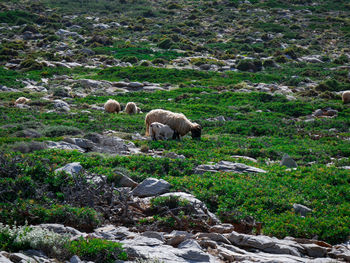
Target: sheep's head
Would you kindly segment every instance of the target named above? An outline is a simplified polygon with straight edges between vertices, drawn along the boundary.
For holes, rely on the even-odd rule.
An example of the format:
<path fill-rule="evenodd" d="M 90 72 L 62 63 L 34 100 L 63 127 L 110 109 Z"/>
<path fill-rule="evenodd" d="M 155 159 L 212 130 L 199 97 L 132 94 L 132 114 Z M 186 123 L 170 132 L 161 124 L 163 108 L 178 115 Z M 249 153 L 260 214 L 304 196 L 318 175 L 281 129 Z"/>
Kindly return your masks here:
<path fill-rule="evenodd" d="M 199 124 L 195 123 L 192 128 L 191 131 L 191 135 L 193 139 L 200 139 L 201 137 L 201 132 L 202 128 Z"/>

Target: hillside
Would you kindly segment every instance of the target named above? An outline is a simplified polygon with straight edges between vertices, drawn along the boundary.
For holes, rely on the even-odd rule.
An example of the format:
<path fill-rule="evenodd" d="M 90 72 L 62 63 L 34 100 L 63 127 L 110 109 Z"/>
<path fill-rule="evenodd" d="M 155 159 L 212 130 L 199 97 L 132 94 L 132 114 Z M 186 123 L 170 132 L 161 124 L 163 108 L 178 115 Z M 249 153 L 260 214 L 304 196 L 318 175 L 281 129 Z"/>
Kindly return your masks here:
<path fill-rule="evenodd" d="M 14 0 L 0 2 L 0 262 L 19 262 L 23 259 L 33 262 L 82 262 L 113 262 L 117 259 L 132 262 L 319 262 L 347 262 L 350 258 L 350 103 L 343 93 L 350 89 L 350 1 L 310 0 L 186 1 L 106 0 L 40 0 L 34 1 Z M 164 109 L 181 113 L 202 127 L 201 140 L 191 139 L 191 131 L 179 140 L 152 140 L 146 135 L 145 115 L 153 109 Z M 104 105 L 109 98 L 120 102 L 122 112 L 106 113 Z M 135 102 L 141 111 L 130 115 L 124 111 L 128 102 Z"/>

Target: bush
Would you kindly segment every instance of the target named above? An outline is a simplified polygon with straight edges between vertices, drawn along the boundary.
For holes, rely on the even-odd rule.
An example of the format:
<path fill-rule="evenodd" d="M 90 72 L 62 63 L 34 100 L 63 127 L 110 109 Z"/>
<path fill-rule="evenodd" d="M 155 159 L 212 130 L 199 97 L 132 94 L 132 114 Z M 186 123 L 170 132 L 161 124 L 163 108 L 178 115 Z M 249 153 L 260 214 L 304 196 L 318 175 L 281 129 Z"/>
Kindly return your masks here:
<path fill-rule="evenodd" d="M 23 61 L 20 64 L 20 68 L 21 68 L 27 71 L 34 70 L 39 70 L 43 69 L 43 65 L 40 63 L 32 59 L 27 59 Z"/>
<path fill-rule="evenodd" d="M 67 248 L 70 253 L 76 255 L 80 257 L 84 260 L 91 260 L 98 263 L 113 262 L 117 260 L 127 260 L 127 254 L 122 249 L 122 244 L 112 241 L 94 238 L 85 239 L 79 238 L 81 239 L 70 242 Z"/>
<path fill-rule="evenodd" d="M 59 137 L 65 135 L 77 135 L 82 133 L 83 132 L 79 129 L 75 127 L 59 125 L 55 125 L 57 126 L 50 126 L 44 129 L 43 134 L 47 137 Z"/>
<path fill-rule="evenodd" d="M 241 70 L 242 71 L 249 71 L 256 72 L 261 70 L 262 68 L 262 62 L 259 60 L 254 60 L 244 59 L 246 60 L 241 60 L 238 62 L 237 69 Z"/>
<path fill-rule="evenodd" d="M 15 151 L 23 153 L 29 153 L 35 151 L 47 149 L 47 145 L 45 143 L 41 142 L 37 142 L 33 141 L 34 142 L 22 142 L 16 143 L 13 147 L 13 151 Z"/>
<path fill-rule="evenodd" d="M 138 62 L 138 58 L 135 56 L 126 56 L 122 57 L 121 61 L 124 62 L 128 62 L 132 64 L 136 64 Z"/>
<path fill-rule="evenodd" d="M 170 49 L 173 44 L 173 41 L 169 38 L 167 38 L 158 43 L 158 47 L 164 49 Z"/>
<path fill-rule="evenodd" d="M 177 196 L 175 196 L 169 195 L 171 196 L 160 197 L 156 197 L 150 200 L 151 206 L 154 207 L 161 207 L 165 206 L 169 208 L 169 209 L 173 209 L 179 207 L 183 207 L 189 204 L 189 201 L 181 198 Z"/>

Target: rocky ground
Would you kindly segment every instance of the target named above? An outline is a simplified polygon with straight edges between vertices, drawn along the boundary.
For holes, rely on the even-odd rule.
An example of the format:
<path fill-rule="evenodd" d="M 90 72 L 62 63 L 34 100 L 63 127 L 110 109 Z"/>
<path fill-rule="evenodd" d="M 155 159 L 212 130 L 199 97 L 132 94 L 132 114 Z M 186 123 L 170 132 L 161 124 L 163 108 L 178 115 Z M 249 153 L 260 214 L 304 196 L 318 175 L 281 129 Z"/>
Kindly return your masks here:
<path fill-rule="evenodd" d="M 0 262 L 292 262 L 350 262 L 349 223 L 350 112 L 349 107 L 341 102 L 343 92 L 350 89 L 350 26 L 348 1 L 286 1 L 282 0 L 256 1 L 221 0 L 217 1 L 61 1 L 41 0 L 37 1 L 1 1 L 0 7 L 0 223 Z M 203 126 L 203 141 L 195 142 L 186 137 L 179 141 L 153 142 L 144 135 L 144 114 L 155 108 L 163 108 L 182 113 Z M 98 245 L 86 254 L 57 246 L 66 253 L 59 253 L 51 241 L 22 242 L 20 235 L 9 240 L 7 226 L 16 224 L 37 230 L 64 242 L 103 240 L 122 244 L 128 259 L 114 255 L 112 260 L 93 255 Z M 118 100 L 123 108 L 121 114 L 106 114 L 103 105 L 109 97 Z M 123 110 L 128 101 L 135 101 L 143 112 L 129 116 Z M 22 96 L 32 99 L 23 103 L 14 103 Z M 107 247 L 102 254 L 109 255 Z"/>

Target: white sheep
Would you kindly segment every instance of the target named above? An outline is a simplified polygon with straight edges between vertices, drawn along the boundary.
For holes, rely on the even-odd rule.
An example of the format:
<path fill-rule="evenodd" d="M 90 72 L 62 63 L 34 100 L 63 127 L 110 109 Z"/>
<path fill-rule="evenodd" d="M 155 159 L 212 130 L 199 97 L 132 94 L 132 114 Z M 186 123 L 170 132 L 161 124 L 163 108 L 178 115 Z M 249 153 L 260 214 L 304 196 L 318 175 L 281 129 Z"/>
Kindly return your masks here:
<path fill-rule="evenodd" d="M 174 138 L 177 137 L 186 135 L 187 133 L 191 131 L 192 138 L 201 138 L 201 129 L 202 129 L 200 125 L 196 123 L 192 123 L 191 121 L 187 119 L 185 115 L 181 113 L 174 113 L 170 111 L 159 109 L 150 111 L 145 117 L 146 131 L 146 136 L 149 136 L 149 127 L 153 122 L 157 122 L 168 125 L 172 129 L 174 130 L 175 134 Z"/>
<path fill-rule="evenodd" d="M 136 106 L 137 105 L 133 102 L 128 102 L 125 108 L 125 112 L 128 114 L 135 114 L 140 113 L 140 108 Z"/>
<path fill-rule="evenodd" d="M 152 140 L 167 140 L 173 138 L 174 138 L 175 133 L 173 129 L 172 129 L 167 125 L 158 122 L 154 122 L 150 124 L 149 129 L 149 133 Z"/>
<path fill-rule="evenodd" d="M 346 91 L 344 91 L 342 95 L 342 100 L 344 104 L 350 103 L 350 90 Z"/>
<path fill-rule="evenodd" d="M 116 100 L 110 99 L 104 104 L 104 108 L 106 112 L 112 113 L 116 112 L 117 113 L 121 110 L 121 106 L 120 105 Z"/>
<path fill-rule="evenodd" d="M 25 104 L 31 101 L 30 99 L 23 97 L 19 97 L 15 102 L 16 106 L 18 104 Z"/>

